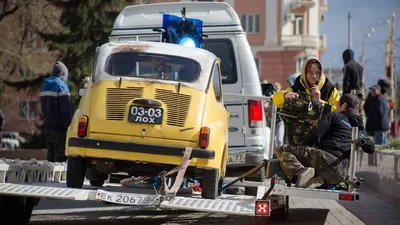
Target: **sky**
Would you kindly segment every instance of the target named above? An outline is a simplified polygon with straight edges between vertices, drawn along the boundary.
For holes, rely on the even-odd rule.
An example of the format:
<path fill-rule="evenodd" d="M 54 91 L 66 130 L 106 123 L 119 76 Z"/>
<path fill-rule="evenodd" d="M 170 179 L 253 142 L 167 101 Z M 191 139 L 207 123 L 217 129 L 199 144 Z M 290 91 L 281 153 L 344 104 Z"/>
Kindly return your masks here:
<path fill-rule="evenodd" d="M 362 37 L 373 27 L 375 31 L 370 33 L 370 38 L 365 38 L 365 64 L 364 71 L 366 88 L 376 83 L 378 79 L 383 78 L 384 74 L 385 57 L 385 40 L 389 38 L 389 30 L 390 26 L 388 22 L 391 20 L 391 16 L 397 6 L 400 5 L 400 0 L 328 0 L 328 10 L 325 15 L 325 20 L 320 23 L 320 34 L 327 34 L 327 45 L 328 49 L 321 58 L 325 68 L 332 66 L 332 68 L 343 68 L 342 52 L 348 47 L 348 11 L 351 15 L 352 49 L 355 51 L 355 60 L 361 63 L 360 57 L 361 55 Z M 395 18 L 395 27 L 394 31 L 395 41 L 394 51 L 395 63 L 400 64 L 400 47 L 400 6 Z"/>

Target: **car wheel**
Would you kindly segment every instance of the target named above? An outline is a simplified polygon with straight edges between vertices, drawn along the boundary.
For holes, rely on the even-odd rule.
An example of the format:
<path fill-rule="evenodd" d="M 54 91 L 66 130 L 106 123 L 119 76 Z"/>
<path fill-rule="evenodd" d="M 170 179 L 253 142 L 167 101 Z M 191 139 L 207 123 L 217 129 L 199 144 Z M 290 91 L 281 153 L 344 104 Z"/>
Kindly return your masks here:
<path fill-rule="evenodd" d="M 79 157 L 69 157 L 67 161 L 67 177 L 66 181 L 67 187 L 76 188 L 81 188 L 83 185 L 86 172 L 87 162 L 85 158 Z"/>
<path fill-rule="evenodd" d="M 202 198 L 207 199 L 216 199 L 218 196 L 218 188 L 220 180 L 219 177 L 219 171 L 218 169 L 214 169 L 212 170 L 204 170 L 203 173 L 202 186 L 202 190 L 201 194 Z"/>
<path fill-rule="evenodd" d="M 96 187 L 102 187 L 105 182 L 104 180 L 90 180 L 90 185 Z"/>
<path fill-rule="evenodd" d="M 7 196 L 0 196 L 0 209 L 2 213 L 4 213 L 2 218 L 4 225 L 13 224 L 28 225 L 31 217 L 34 206 L 40 201 L 36 198 L 27 197 Z M 9 220 L 12 223 L 8 223 Z"/>

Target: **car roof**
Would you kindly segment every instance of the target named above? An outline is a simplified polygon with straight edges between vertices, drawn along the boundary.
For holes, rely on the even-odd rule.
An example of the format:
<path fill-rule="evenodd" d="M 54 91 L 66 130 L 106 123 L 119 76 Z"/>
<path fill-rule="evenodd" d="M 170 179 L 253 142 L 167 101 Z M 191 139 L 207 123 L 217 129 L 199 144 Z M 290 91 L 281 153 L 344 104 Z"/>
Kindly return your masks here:
<path fill-rule="evenodd" d="M 216 60 L 218 57 L 210 51 L 203 49 L 191 47 L 188 47 L 176 44 L 160 42 L 138 41 L 119 41 L 117 42 L 110 42 L 102 45 L 107 48 L 112 48 L 113 53 L 121 51 L 121 52 L 125 51 L 130 52 L 142 52 L 175 56 L 184 57 L 193 59 L 200 63 L 201 67 L 205 65 L 203 63 L 205 58 Z"/>
<path fill-rule="evenodd" d="M 122 29 L 139 29 L 157 27 L 161 27 L 163 15 L 164 13 L 178 16 L 182 16 L 180 12 L 184 6 L 186 10 L 186 17 L 203 20 L 203 27 L 228 26 L 240 26 L 240 20 L 235 11 L 228 3 L 222 2 L 174 2 L 172 3 L 163 3 L 147 4 L 127 6 L 120 12 L 113 25 L 113 30 Z"/>

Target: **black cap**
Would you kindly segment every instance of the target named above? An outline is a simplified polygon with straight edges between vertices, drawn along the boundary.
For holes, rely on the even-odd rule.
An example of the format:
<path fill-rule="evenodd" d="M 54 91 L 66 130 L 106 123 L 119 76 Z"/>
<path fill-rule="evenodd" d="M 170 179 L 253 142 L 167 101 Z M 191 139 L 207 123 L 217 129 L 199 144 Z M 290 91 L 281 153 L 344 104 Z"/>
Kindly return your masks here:
<path fill-rule="evenodd" d="M 340 99 L 339 101 L 341 105 L 345 103 L 346 103 L 346 109 L 353 114 L 358 115 L 359 115 L 359 110 L 358 110 L 360 102 L 359 98 L 352 94 L 344 94 Z"/>

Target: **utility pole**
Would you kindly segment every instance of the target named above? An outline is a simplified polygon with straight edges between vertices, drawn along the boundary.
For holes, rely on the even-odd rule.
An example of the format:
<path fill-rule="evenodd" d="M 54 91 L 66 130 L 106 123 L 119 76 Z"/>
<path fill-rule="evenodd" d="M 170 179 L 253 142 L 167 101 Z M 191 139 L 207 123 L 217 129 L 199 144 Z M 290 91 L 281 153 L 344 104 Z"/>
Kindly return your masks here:
<path fill-rule="evenodd" d="M 348 48 L 350 49 L 352 45 L 351 40 L 351 15 L 349 11 L 348 14 Z"/>
<path fill-rule="evenodd" d="M 387 43 L 387 63 L 385 70 L 386 70 L 386 77 L 389 82 L 391 86 L 391 90 L 390 97 L 393 101 L 395 99 L 394 80 L 394 57 L 393 59 L 394 53 L 394 29 L 395 13 L 392 14 L 392 15 L 390 27 L 389 38 L 386 43 Z M 390 120 L 393 121 L 394 117 L 394 115 L 393 110 L 390 115 Z"/>
<path fill-rule="evenodd" d="M 363 69 L 362 70 L 362 83 L 361 87 L 362 87 L 361 91 L 364 97 L 365 96 L 366 96 L 364 84 L 365 82 L 364 76 L 365 66 L 365 58 L 364 54 L 365 34 L 362 39 L 362 43 L 361 56 L 361 64 Z"/>

